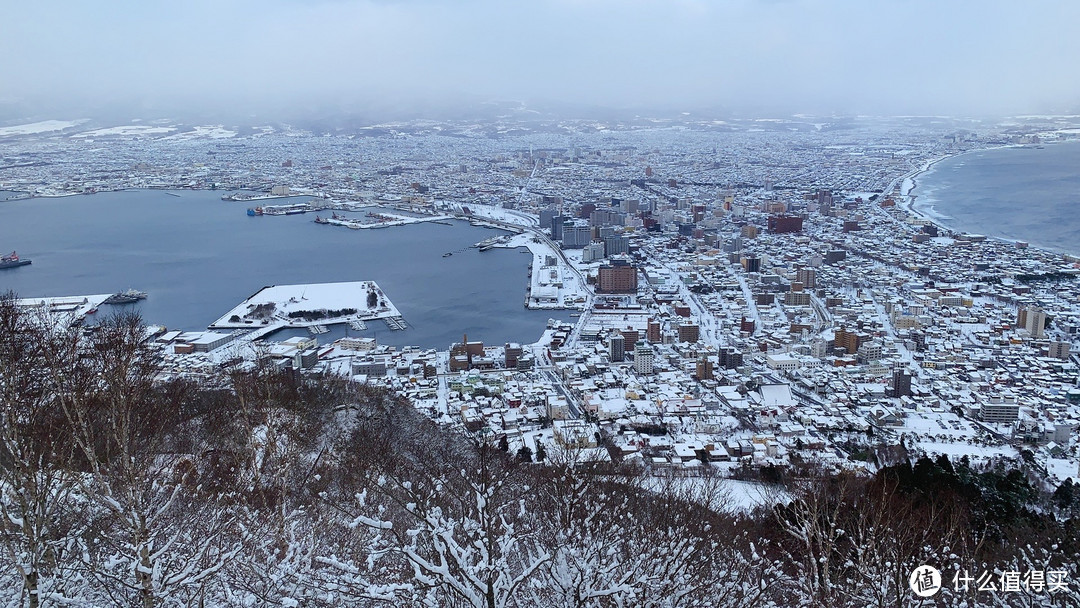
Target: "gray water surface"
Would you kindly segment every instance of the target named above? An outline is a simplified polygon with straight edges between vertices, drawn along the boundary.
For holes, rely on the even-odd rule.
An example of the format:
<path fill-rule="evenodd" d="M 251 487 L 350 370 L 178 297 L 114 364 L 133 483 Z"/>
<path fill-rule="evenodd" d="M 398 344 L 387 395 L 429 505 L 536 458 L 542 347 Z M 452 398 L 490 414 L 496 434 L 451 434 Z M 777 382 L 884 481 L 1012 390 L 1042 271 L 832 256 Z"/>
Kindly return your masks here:
<path fill-rule="evenodd" d="M 1011 147 L 971 152 L 944 160 L 916 178 L 916 208 L 930 211 L 939 221 L 957 230 L 1028 242 L 1035 246 L 1070 253 L 1080 253 L 1080 142 L 1064 142 L 1037 147 Z"/>
<path fill-rule="evenodd" d="M 470 338 L 496 344 L 508 341 L 530 342 L 538 339 L 550 317 L 565 318 L 567 313 L 525 310 L 523 306 L 530 256 L 519 250 L 497 249 L 482 253 L 467 247 L 497 232 L 456 221 L 450 226 L 429 223 L 380 229 L 357 230 L 314 224 L 315 214 L 249 218 L 244 211 L 255 203 L 221 201 L 221 192 L 136 190 L 56 198 L 41 198 L 0 202 L 0 252 L 16 251 L 33 265 L 0 271 L 0 291 L 14 290 L 21 297 L 78 295 L 111 293 L 130 288 L 149 292 L 149 298 L 134 306 L 147 322 L 185 330 L 201 330 L 265 285 L 375 280 L 403 314 L 410 329 L 390 332 L 382 322 L 372 322 L 362 335 L 376 335 L 380 343 L 444 349 L 467 332 Z M 304 201 L 305 196 L 289 200 L 261 201 L 269 205 Z M 340 327 L 319 342 L 345 334 Z"/>

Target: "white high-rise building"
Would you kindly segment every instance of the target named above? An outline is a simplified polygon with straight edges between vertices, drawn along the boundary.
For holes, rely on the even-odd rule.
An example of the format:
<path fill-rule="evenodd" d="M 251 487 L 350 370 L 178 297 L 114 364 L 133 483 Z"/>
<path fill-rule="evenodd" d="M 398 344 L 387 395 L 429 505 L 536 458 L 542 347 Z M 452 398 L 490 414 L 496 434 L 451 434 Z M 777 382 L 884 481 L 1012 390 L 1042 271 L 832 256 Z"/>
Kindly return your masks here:
<path fill-rule="evenodd" d="M 654 354 L 651 346 L 643 342 L 638 342 L 635 347 L 634 356 L 634 368 L 636 373 L 644 375 L 653 374 L 653 368 Z"/>
<path fill-rule="evenodd" d="M 1024 327 L 1033 338 L 1038 339 L 1045 337 L 1045 332 L 1044 328 L 1046 320 L 1046 313 L 1042 309 L 1035 306 L 1029 306 L 1024 309 L 1025 315 L 1023 315 Z"/>

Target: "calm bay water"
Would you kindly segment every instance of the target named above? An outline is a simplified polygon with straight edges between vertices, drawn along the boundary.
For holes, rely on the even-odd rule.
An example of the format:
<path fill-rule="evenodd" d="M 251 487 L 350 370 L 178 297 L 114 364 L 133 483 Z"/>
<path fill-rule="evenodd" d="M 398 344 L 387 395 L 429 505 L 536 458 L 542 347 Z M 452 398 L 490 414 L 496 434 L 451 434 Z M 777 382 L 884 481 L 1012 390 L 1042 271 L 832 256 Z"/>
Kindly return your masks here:
<path fill-rule="evenodd" d="M 389 331 L 381 321 L 372 322 L 362 335 L 376 336 L 380 343 L 445 348 L 464 334 L 494 344 L 510 341 L 530 342 L 538 339 L 550 317 L 566 318 L 564 313 L 526 310 L 523 306 L 530 256 L 519 250 L 495 249 L 482 254 L 467 246 L 494 235 L 494 231 L 457 222 L 450 226 L 429 223 L 372 230 L 355 230 L 314 224 L 314 214 L 250 218 L 244 212 L 250 203 L 221 201 L 219 192 L 140 190 L 58 198 L 43 198 L 0 202 L 0 252 L 16 251 L 33 265 L 0 271 L 0 291 L 13 290 L 22 297 L 111 293 L 131 287 L 149 293 L 149 298 L 134 306 L 147 322 L 185 330 L 202 329 L 265 285 L 375 280 L 396 305 L 410 327 L 403 331 Z M 304 197 L 266 202 L 271 205 L 306 201 Z M 341 326 L 319 342 L 345 335 Z"/>
<path fill-rule="evenodd" d="M 942 223 L 958 230 L 1014 240 L 1026 241 L 1035 246 L 1070 253 L 1080 253 L 1080 141 L 1045 145 L 1041 148 L 1015 147 L 976 151 L 944 160 L 916 178 L 916 208 L 928 212 Z"/>

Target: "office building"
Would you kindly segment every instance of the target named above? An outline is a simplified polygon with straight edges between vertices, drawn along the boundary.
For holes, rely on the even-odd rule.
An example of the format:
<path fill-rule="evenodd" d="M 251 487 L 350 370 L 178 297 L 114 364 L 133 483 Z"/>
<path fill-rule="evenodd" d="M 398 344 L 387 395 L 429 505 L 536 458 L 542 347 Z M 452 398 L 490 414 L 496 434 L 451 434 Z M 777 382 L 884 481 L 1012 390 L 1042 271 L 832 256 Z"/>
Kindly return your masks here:
<path fill-rule="evenodd" d="M 561 215 L 552 217 L 550 226 L 551 230 L 551 236 L 553 241 L 561 241 L 563 238 L 563 230 L 568 218 Z"/>
<path fill-rule="evenodd" d="M 629 237 L 622 235 L 603 236 L 604 256 L 609 257 L 617 255 L 624 255 L 629 253 Z"/>

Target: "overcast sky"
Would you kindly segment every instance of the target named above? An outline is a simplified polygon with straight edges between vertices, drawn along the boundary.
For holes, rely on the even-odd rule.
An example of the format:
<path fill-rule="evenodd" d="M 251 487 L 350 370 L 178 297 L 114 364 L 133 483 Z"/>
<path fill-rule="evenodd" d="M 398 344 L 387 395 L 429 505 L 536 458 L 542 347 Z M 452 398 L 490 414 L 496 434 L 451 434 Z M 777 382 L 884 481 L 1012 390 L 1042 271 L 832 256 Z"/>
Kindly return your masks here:
<path fill-rule="evenodd" d="M 0 0 L 0 100 L 89 108 L 192 105 L 253 114 L 290 105 L 330 107 L 407 104 L 424 107 L 492 99 L 560 102 L 634 108 L 705 108 L 823 113 L 976 115 L 1075 111 L 1080 108 L 1080 3 L 1069 0 L 978 1 L 930 0 L 352 0 L 130 1 Z"/>

